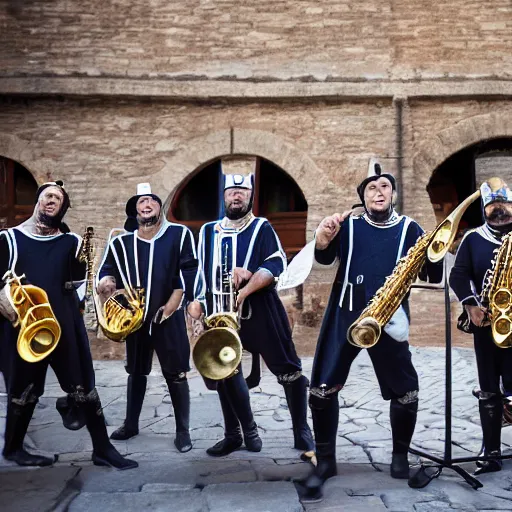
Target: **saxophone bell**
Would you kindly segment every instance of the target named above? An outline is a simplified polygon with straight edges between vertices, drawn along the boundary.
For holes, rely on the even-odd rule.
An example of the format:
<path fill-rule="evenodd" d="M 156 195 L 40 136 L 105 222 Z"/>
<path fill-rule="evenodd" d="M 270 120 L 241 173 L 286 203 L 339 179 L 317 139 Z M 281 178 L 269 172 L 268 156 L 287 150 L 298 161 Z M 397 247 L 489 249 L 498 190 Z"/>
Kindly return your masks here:
<path fill-rule="evenodd" d="M 481 194 L 479 189 L 469 196 L 442 222 L 438 225 L 433 234 L 433 238 L 427 250 L 427 258 L 433 263 L 437 263 L 443 259 L 453 243 L 457 232 L 460 221 L 466 210 Z"/>

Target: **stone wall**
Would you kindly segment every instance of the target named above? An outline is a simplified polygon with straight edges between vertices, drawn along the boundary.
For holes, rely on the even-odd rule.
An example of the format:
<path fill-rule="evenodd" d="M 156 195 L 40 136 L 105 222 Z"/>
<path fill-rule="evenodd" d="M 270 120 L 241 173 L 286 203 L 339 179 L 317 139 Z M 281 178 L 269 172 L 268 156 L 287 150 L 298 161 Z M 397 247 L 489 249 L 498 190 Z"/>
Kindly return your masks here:
<path fill-rule="evenodd" d="M 433 2 L 425 0 L 364 0 L 357 2 L 346 0 L 295 1 L 277 0 L 183 0 L 179 1 L 91 0 L 10 0 L 11 9 L 0 12 L 0 68 L 3 74 L 62 75 L 153 77 L 157 76 L 238 79 L 298 79 L 323 80 L 448 78 L 459 77 L 510 77 L 512 30 L 512 7 L 509 0 Z"/>

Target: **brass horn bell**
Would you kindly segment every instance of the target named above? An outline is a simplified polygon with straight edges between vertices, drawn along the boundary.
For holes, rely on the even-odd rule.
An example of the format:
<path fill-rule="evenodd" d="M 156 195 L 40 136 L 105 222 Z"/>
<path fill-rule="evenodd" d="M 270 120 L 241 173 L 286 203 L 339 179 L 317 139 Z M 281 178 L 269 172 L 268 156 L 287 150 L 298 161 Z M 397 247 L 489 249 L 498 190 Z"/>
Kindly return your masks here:
<path fill-rule="evenodd" d="M 28 362 L 37 362 L 45 358 L 56 348 L 61 336 L 61 328 L 53 312 L 46 292 L 42 289 L 30 284 L 22 285 L 21 280 L 24 276 L 19 277 L 12 273 L 4 277 L 6 281 L 6 291 L 7 297 L 16 314 L 16 319 L 13 323 L 14 327 L 20 327 L 17 343 L 17 350 L 21 358 Z"/>
<path fill-rule="evenodd" d="M 205 321 L 207 329 L 199 338 L 193 350 L 193 359 L 195 367 L 202 376 L 214 380 L 221 380 L 229 377 L 233 374 L 240 363 L 242 356 L 242 346 L 240 338 L 237 332 L 237 321 L 235 315 L 228 313 L 220 313 L 209 316 Z"/>

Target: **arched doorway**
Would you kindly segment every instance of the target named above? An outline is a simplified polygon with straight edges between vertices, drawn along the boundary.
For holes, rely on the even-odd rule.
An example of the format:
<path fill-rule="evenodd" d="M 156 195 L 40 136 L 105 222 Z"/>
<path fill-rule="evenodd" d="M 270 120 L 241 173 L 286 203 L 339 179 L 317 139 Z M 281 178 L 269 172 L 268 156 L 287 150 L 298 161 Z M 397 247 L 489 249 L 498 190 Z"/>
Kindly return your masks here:
<path fill-rule="evenodd" d="M 255 193 L 253 210 L 255 215 L 265 217 L 270 221 L 277 233 L 288 258 L 293 257 L 306 243 L 307 202 L 301 190 L 295 181 L 282 169 L 266 159 L 257 157 L 255 172 Z M 197 235 L 201 226 L 205 223 L 218 219 L 221 211 L 221 201 L 223 196 L 221 188 L 221 159 L 219 158 L 196 171 L 179 186 L 172 199 L 168 212 L 169 220 L 185 224 Z"/>
<path fill-rule="evenodd" d="M 11 227 L 21 223 L 32 215 L 34 204 L 34 200 L 37 189 L 37 183 L 30 172 L 24 167 L 16 161 L 0 156 L 0 229 Z"/>
<path fill-rule="evenodd" d="M 451 156 L 435 169 L 430 178 L 427 189 L 436 217 L 436 222 L 440 222 L 461 202 L 478 188 L 482 182 L 493 176 L 500 176 L 512 187 L 512 137 L 503 137 L 480 141 L 459 151 Z M 465 231 L 483 224 L 480 201 L 475 201 L 467 210 L 459 227 L 458 240 Z"/>

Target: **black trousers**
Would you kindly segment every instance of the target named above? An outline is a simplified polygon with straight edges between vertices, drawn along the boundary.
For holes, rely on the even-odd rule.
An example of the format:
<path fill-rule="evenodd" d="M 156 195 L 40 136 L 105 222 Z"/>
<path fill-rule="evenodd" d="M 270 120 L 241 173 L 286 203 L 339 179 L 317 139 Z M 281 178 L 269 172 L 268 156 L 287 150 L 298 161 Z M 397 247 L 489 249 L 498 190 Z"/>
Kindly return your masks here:
<path fill-rule="evenodd" d="M 177 325 L 172 322 L 174 315 L 161 325 L 153 324 L 149 333 L 150 327 L 149 321 L 140 329 L 128 337 L 126 341 L 126 360 L 125 369 L 129 375 L 149 375 L 151 371 L 153 355 L 156 351 L 163 375 L 167 379 L 174 380 L 179 373 L 189 372 L 190 346 L 186 331 L 182 326 L 180 321 Z M 175 315 L 182 313 L 178 311 Z"/>
<path fill-rule="evenodd" d="M 419 383 L 418 376 L 413 364 L 408 342 L 399 342 L 390 337 L 384 330 L 377 344 L 368 350 L 379 384 L 382 396 L 385 400 L 389 400 L 403 397 L 407 392 L 419 390 Z M 362 349 L 351 345 L 345 338 L 341 343 L 333 339 L 326 340 L 321 343 L 327 344 L 322 347 L 318 347 L 313 366 L 311 387 L 319 387 L 326 383 L 327 389 L 335 387 L 342 388 L 345 384 L 349 374 L 352 363 Z"/>
<path fill-rule="evenodd" d="M 492 335 L 491 327 L 475 328 L 474 337 L 474 345 L 478 372 L 479 384 L 482 391 L 490 393 L 501 394 L 500 383 L 501 378 L 506 393 L 512 394 L 512 348 L 500 348 L 494 343 Z"/>
<path fill-rule="evenodd" d="M 95 380 L 93 364 L 88 342 L 86 347 L 82 346 L 87 342 L 81 339 L 61 339 L 56 348 L 47 358 L 35 363 L 30 363 L 23 360 L 17 352 L 15 344 L 17 337 L 17 330 L 11 327 L 13 331 L 9 337 L 10 345 L 7 351 L 7 371 L 5 375 L 7 383 L 7 387 L 10 397 L 20 398 L 27 389 L 31 388 L 31 393 L 39 398 L 44 392 L 45 382 L 48 366 L 52 368 L 55 373 L 61 387 L 66 393 L 72 393 L 80 386 L 86 394 L 95 388 Z"/>

